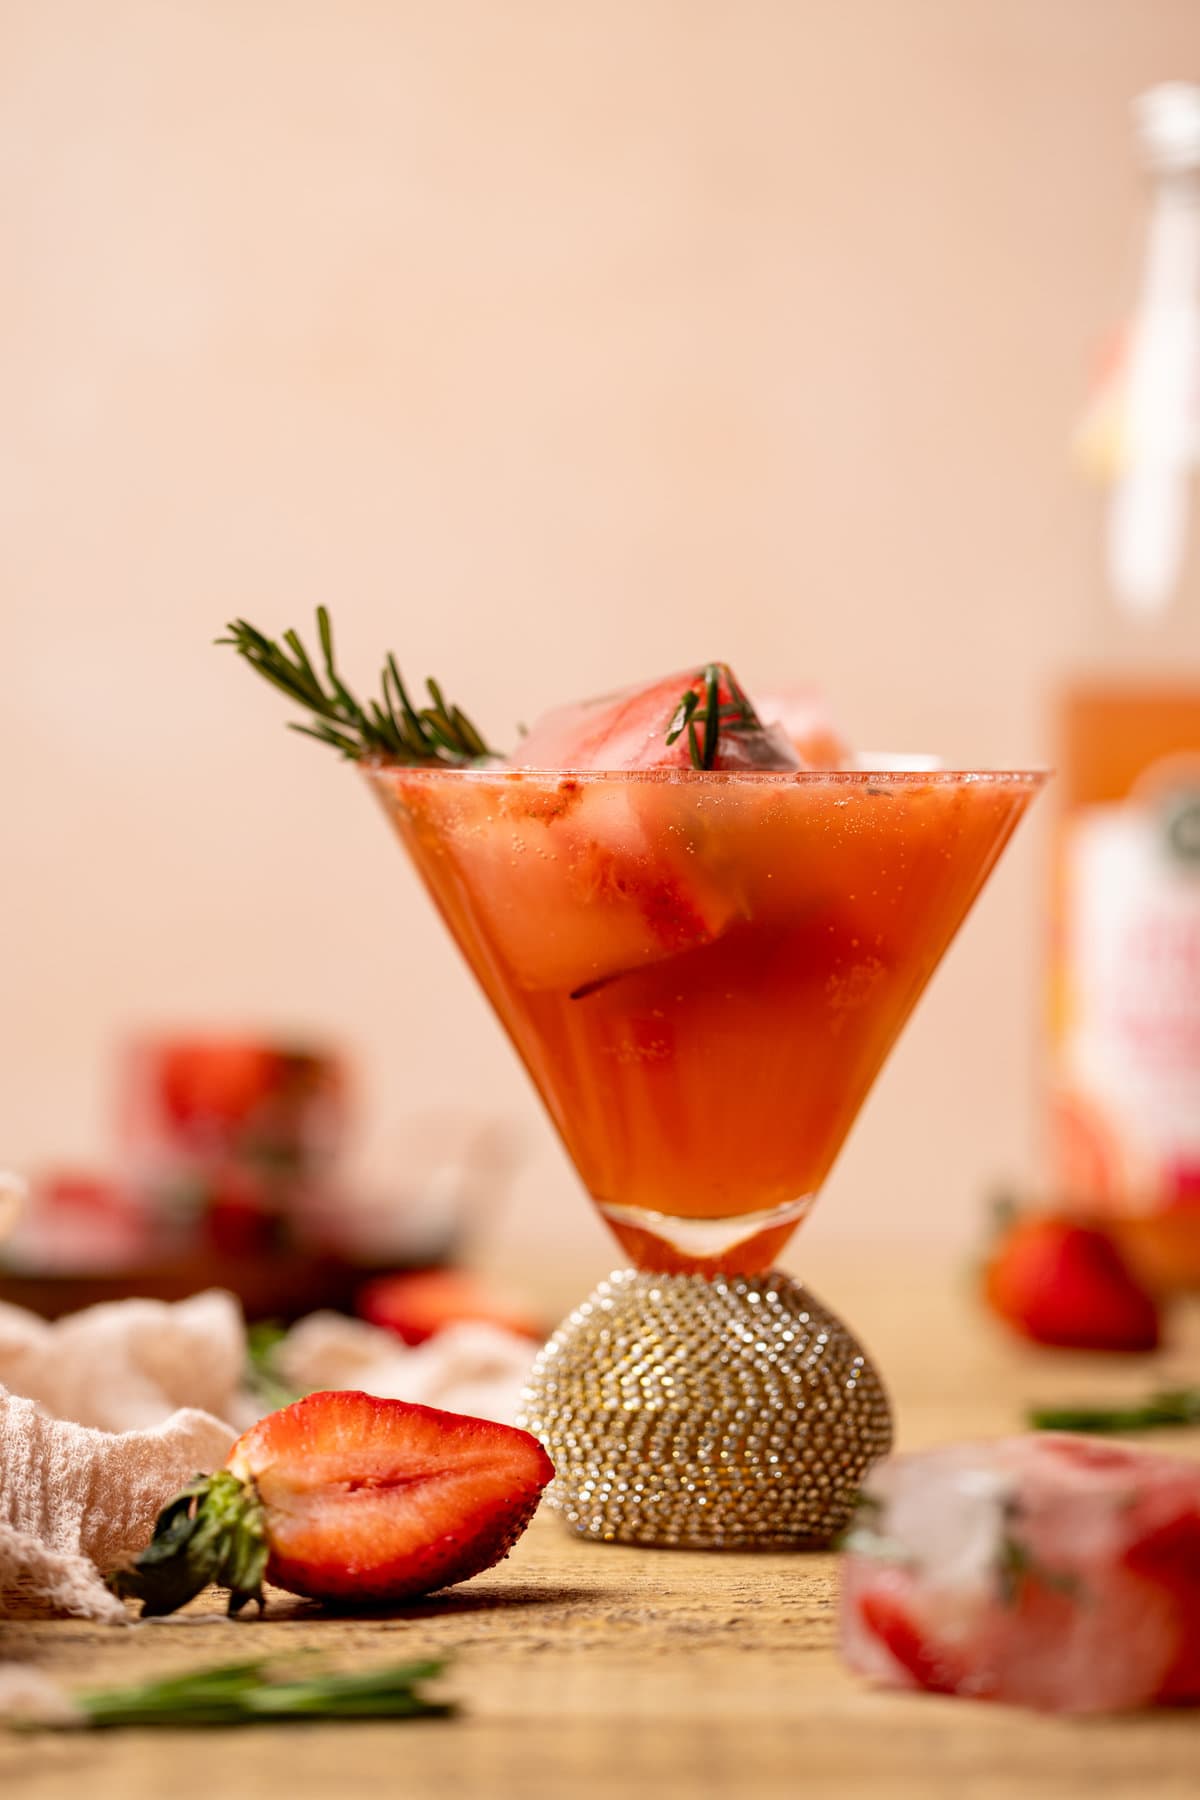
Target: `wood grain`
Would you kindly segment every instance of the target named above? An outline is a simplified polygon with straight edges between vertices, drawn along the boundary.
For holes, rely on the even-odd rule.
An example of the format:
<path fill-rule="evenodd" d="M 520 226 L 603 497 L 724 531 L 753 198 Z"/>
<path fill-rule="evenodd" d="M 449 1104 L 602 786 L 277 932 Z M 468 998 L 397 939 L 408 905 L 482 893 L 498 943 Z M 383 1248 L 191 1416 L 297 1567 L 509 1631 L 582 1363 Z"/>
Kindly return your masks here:
<path fill-rule="evenodd" d="M 239 1732 L 0 1736 L 0 1792 L 41 1800 L 86 1790 L 90 1800 L 178 1800 L 278 1793 L 292 1800 L 362 1791 L 471 1800 L 691 1800 L 695 1796 L 895 1796 L 897 1800 L 1055 1800 L 1085 1796 L 1195 1800 L 1200 1787 L 1200 1713 L 1179 1713 L 1067 1722 L 967 1702 L 874 1692 L 841 1666 L 835 1646 L 836 1590 L 834 1557 L 654 1552 L 580 1544 L 543 1516 L 500 1570 L 394 1617 L 328 1618 L 309 1605 L 274 1595 L 265 1620 L 230 1623 L 204 1601 L 178 1619 L 119 1630 L 66 1622 L 0 1624 L 0 1656 L 30 1658 L 71 1686 L 119 1682 L 258 1653 L 316 1647 L 347 1663 L 366 1665 L 442 1649 L 454 1653 L 444 1689 L 463 1705 L 457 1719 L 424 1723 L 267 1727 Z M 1028 1400 L 1128 1393 L 1197 1373 L 1198 1318 L 1186 1318 L 1173 1351 L 1151 1363 L 1044 1355 L 1007 1343 L 979 1317 L 965 1287 L 948 1273 L 894 1268 L 873 1272 L 833 1271 L 817 1290 L 834 1294 L 889 1371 L 905 1445 L 1014 1429 Z M 1178 1452 L 1200 1456 L 1200 1432 L 1162 1439 Z"/>

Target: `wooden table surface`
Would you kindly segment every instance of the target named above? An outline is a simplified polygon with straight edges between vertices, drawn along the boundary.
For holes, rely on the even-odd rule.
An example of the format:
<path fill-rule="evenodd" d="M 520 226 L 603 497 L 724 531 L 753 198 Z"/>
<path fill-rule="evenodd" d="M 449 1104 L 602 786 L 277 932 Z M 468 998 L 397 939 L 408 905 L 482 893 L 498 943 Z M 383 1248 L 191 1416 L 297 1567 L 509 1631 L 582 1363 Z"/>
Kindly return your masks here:
<path fill-rule="evenodd" d="M 288 1799 L 391 1792 L 411 1800 L 682 1800 L 700 1796 L 787 1797 L 895 1796 L 897 1800 L 1034 1800 L 1103 1795 L 1135 1800 L 1200 1797 L 1200 1711 L 1067 1721 L 956 1700 L 874 1691 L 840 1665 L 835 1646 L 836 1582 L 833 1556 L 653 1552 L 578 1543 L 550 1516 L 537 1519 L 508 1562 L 474 1582 L 390 1618 L 330 1619 L 308 1604 L 273 1594 L 265 1620 L 227 1621 L 205 1601 L 176 1619 L 111 1629 L 71 1621 L 0 1624 L 0 1658 L 30 1658 L 69 1685 L 106 1685 L 262 1653 L 318 1646 L 332 1659 L 360 1666 L 443 1651 L 454 1654 L 443 1690 L 462 1705 L 458 1717 L 431 1722 L 259 1727 L 240 1731 L 0 1735 L 0 1793 L 42 1800 L 69 1794 L 96 1800 L 209 1800 L 276 1793 Z M 1001 1339 L 978 1314 L 960 1274 L 909 1267 L 856 1271 L 819 1255 L 810 1262 L 812 1284 L 856 1325 L 890 1376 L 903 1447 L 1015 1429 L 1029 1400 L 1129 1393 L 1200 1372 L 1200 1318 L 1187 1315 L 1173 1351 L 1149 1363 L 1035 1353 Z M 1178 1433 L 1162 1440 L 1179 1452 L 1200 1456 L 1200 1433 Z"/>

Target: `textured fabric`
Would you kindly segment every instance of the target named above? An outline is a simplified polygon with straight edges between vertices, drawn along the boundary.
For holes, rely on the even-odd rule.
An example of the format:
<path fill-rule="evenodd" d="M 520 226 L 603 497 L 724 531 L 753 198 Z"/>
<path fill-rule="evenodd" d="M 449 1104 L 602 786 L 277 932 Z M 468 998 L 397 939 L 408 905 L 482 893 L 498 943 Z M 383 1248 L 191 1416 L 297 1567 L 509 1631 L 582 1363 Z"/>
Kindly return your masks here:
<path fill-rule="evenodd" d="M 147 1542 L 157 1511 L 197 1472 L 222 1464 L 234 1439 L 233 1429 L 208 1414 L 191 1409 L 177 1411 L 156 1427 L 113 1434 L 46 1417 L 31 1400 L 0 1390 L 0 1616 L 64 1613 L 104 1620 L 124 1620 L 126 1610 L 105 1588 L 101 1574 Z"/>
<path fill-rule="evenodd" d="M 230 1294 L 212 1290 L 173 1304 L 137 1298 L 95 1306 L 50 1323 L 20 1308 L 0 1303 L 0 1386 L 35 1401 L 45 1413 L 109 1432 L 155 1426 L 178 1407 L 193 1407 L 239 1422 L 239 1391 L 245 1365 L 246 1339 L 240 1306 Z"/>
<path fill-rule="evenodd" d="M 275 1360 L 284 1379 L 298 1390 L 321 1388 L 354 1388 L 383 1397 L 396 1398 L 511 1424 L 536 1350 L 529 1340 L 484 1323 L 464 1323 L 449 1327 L 417 1348 L 407 1348 L 391 1333 L 332 1312 L 317 1312 L 294 1326 L 278 1349 Z"/>
<path fill-rule="evenodd" d="M 103 1585 L 102 1574 L 148 1541 L 157 1512 L 194 1474 L 221 1466 L 238 1431 L 251 1425 L 263 1409 L 243 1389 L 247 1343 L 240 1307 L 229 1294 L 209 1291 L 174 1305 L 135 1299 L 94 1307 L 52 1323 L 12 1306 L 0 1305 L 0 1615 L 65 1613 L 117 1621 L 127 1616 Z M 531 1357 L 531 1344 L 488 1326 L 458 1326 L 412 1351 L 387 1332 L 331 1313 L 320 1313 L 295 1326 L 277 1353 L 279 1372 L 299 1392 L 322 1388 L 356 1388 L 510 1422 Z"/>

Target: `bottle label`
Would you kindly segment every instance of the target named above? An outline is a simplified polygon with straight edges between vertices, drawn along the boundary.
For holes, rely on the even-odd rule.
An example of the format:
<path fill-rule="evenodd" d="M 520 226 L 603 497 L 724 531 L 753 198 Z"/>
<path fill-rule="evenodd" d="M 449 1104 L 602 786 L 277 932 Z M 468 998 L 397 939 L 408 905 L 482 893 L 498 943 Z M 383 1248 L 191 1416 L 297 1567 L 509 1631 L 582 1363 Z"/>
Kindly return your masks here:
<path fill-rule="evenodd" d="M 1169 758 L 1147 770 L 1126 802 L 1080 808 L 1067 823 L 1062 848 L 1061 931 L 1055 1053 L 1052 1151 L 1059 1188 L 1067 1196 L 1113 1212 L 1142 1213 L 1200 1205 L 1200 757 Z"/>

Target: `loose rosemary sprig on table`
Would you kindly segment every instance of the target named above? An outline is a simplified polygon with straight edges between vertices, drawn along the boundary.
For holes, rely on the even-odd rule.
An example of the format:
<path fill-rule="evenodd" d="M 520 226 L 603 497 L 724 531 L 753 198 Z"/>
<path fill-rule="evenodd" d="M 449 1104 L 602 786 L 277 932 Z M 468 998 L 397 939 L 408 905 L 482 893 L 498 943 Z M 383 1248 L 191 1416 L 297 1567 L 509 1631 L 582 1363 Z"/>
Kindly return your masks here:
<path fill-rule="evenodd" d="M 737 734 L 761 728 L 761 723 L 751 703 L 728 668 L 711 662 L 702 669 L 703 693 L 692 687 L 683 694 L 668 727 L 665 741 L 670 747 L 686 730 L 691 763 L 694 769 L 713 769 L 722 731 Z M 722 675 L 733 698 L 722 705 L 719 698 Z M 703 738 L 697 728 L 703 725 Z"/>
<path fill-rule="evenodd" d="M 1127 1404 L 1116 1403 L 1110 1406 L 1089 1406 L 1085 1405 L 1031 1408 L 1027 1414 L 1028 1422 L 1033 1429 L 1102 1434 L 1112 1434 L 1175 1427 L 1200 1426 L 1200 1387 L 1151 1394 L 1144 1401 Z"/>
<path fill-rule="evenodd" d="M 121 1688 L 84 1691 L 70 1696 L 70 1709 L 44 1718 L 35 1713 L 13 1717 L 9 1722 L 21 1730 L 74 1727 L 105 1729 L 134 1726 L 195 1727 L 233 1726 L 301 1720 L 349 1720 L 446 1716 L 455 1710 L 451 1704 L 427 1699 L 421 1684 L 442 1674 L 444 1662 L 431 1660 L 350 1673 L 326 1673 L 314 1668 L 287 1680 L 274 1675 L 269 1659 L 257 1659 Z"/>
<path fill-rule="evenodd" d="M 289 728 L 330 745 L 351 761 L 373 756 L 402 764 L 443 764 L 457 767 L 495 754 L 463 711 L 447 702 L 437 681 L 427 679 L 429 705 L 417 706 L 410 700 L 394 656 L 389 651 L 381 675 L 381 697 L 361 704 L 341 678 L 335 664 L 331 624 L 326 607 L 318 607 L 316 617 L 324 671 L 323 681 L 297 632 L 288 629 L 279 640 L 271 639 L 244 619 L 232 620 L 216 643 L 233 647 L 259 674 L 312 714 L 313 723 L 290 723 Z"/>

